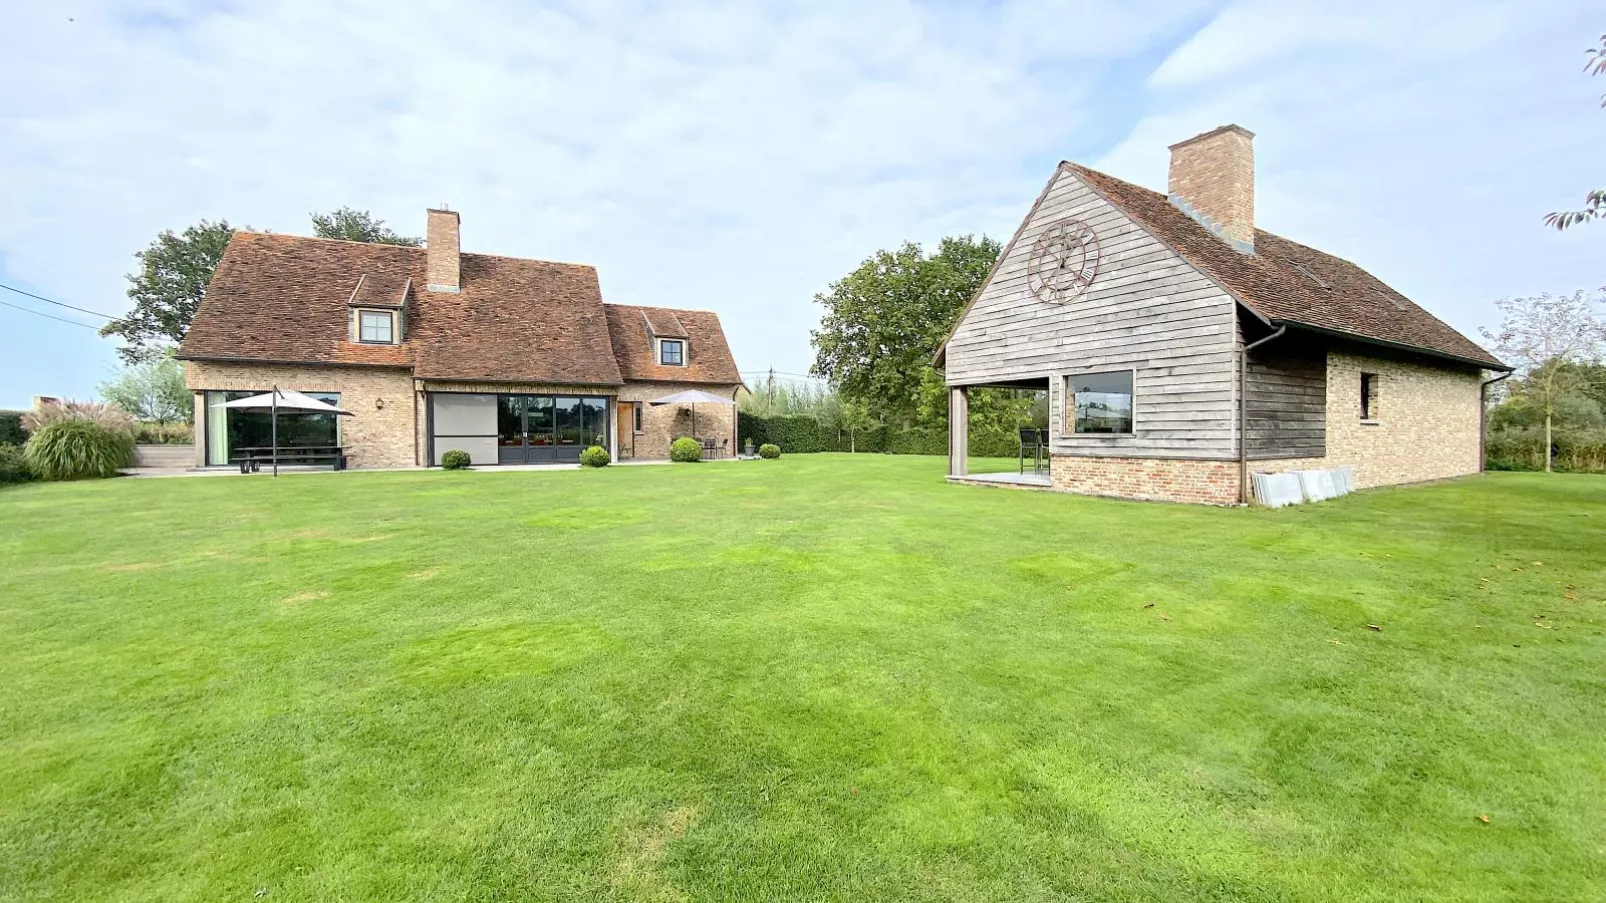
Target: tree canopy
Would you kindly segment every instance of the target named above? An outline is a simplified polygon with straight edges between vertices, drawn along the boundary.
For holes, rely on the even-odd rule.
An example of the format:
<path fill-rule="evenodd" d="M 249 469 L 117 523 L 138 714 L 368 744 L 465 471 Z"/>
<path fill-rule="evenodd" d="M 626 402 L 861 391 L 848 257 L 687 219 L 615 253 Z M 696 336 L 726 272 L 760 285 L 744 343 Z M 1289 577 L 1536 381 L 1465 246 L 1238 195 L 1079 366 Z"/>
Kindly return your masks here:
<path fill-rule="evenodd" d="M 100 386 L 100 395 L 140 422 L 160 424 L 187 422 L 193 418 L 192 397 L 184 382 L 182 366 L 168 351 L 145 362 L 126 366 L 116 377 Z"/>
<path fill-rule="evenodd" d="M 399 235 L 387 225 L 384 220 L 374 217 L 370 212 L 346 207 L 342 207 L 334 211 L 322 214 L 314 212 L 311 216 L 316 237 L 360 242 L 389 244 L 411 247 L 420 247 L 424 239 Z"/>
<path fill-rule="evenodd" d="M 101 335 L 123 339 L 124 346 L 117 351 L 126 363 L 138 364 L 157 360 L 182 340 L 235 230 L 228 222 L 203 220 L 179 233 L 164 229 L 145 250 L 136 253 L 140 268 L 126 277 L 130 283 L 127 293 L 134 306 L 128 314 L 102 328 Z M 343 207 L 329 213 L 311 215 L 316 237 L 417 247 L 423 239 L 398 235 L 381 220 L 366 211 Z"/>
<path fill-rule="evenodd" d="M 907 242 L 895 250 L 880 250 L 814 300 L 826 309 L 819 327 L 810 336 L 817 353 L 812 372 L 829 380 L 847 400 L 862 403 L 882 417 L 911 427 L 916 421 L 936 419 L 929 396 L 941 390 L 942 379 L 931 366 L 931 357 L 966 303 L 977 292 L 1002 248 L 991 238 L 967 235 L 942 239 L 935 254 L 927 255 L 919 245 Z"/>
<path fill-rule="evenodd" d="M 182 339 L 235 229 L 225 221 L 202 221 L 177 234 L 169 230 L 162 231 L 146 250 L 135 253 L 140 268 L 126 277 L 131 284 L 127 294 L 134 306 L 128 314 L 102 328 L 101 335 L 121 338 L 125 345 L 117 351 L 126 363 L 135 364 L 156 359 Z"/>
<path fill-rule="evenodd" d="M 1585 197 L 1585 204 L 1581 209 L 1573 211 L 1553 212 L 1547 215 L 1545 222 L 1559 230 L 1606 215 L 1606 189 L 1598 189 L 1588 193 Z M 1584 71 L 1592 75 L 1600 75 L 1606 72 L 1606 34 L 1602 34 L 1599 47 L 1587 49 Z M 1601 107 L 1606 110 L 1606 95 L 1602 95 Z"/>
<path fill-rule="evenodd" d="M 1606 319 L 1602 319 L 1601 308 L 1606 302 L 1606 289 L 1597 297 L 1580 290 L 1569 295 L 1553 296 L 1547 293 L 1527 298 L 1504 299 L 1495 303 L 1503 316 L 1499 330 L 1481 330 L 1496 352 L 1517 370 L 1508 390 L 1509 405 L 1501 417 L 1517 420 L 1526 415 L 1530 422 L 1544 424 L 1545 470 L 1551 470 L 1552 434 L 1557 417 L 1587 415 L 1587 409 L 1595 404 L 1588 396 L 1596 376 L 1596 365 L 1606 349 Z"/>

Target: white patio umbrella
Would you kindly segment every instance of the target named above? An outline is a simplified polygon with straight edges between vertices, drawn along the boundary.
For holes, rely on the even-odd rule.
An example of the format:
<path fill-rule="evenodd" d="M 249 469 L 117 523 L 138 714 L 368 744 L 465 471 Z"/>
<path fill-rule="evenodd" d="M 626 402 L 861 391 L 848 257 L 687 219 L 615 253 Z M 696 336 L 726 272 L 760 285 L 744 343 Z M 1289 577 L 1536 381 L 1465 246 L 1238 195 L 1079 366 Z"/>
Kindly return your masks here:
<path fill-rule="evenodd" d="M 714 404 L 732 406 L 736 404 L 735 400 L 700 390 L 687 390 L 649 401 L 650 405 L 657 406 L 671 404 L 681 404 L 690 405 L 692 409 L 693 427 L 693 436 L 697 434 L 696 423 L 696 404 Z"/>
<path fill-rule="evenodd" d="M 281 390 L 274 386 L 270 392 L 224 403 L 225 408 L 271 412 L 270 428 L 273 477 L 277 478 L 277 415 L 280 410 L 284 410 L 354 416 L 353 412 L 293 390 Z"/>

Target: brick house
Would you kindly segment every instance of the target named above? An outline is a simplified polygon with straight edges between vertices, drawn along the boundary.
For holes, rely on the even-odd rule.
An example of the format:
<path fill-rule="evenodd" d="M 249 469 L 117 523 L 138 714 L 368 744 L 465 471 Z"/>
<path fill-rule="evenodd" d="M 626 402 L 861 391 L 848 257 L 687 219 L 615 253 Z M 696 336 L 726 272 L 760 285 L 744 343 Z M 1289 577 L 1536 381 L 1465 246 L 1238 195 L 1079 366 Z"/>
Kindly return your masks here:
<path fill-rule="evenodd" d="M 1431 480 L 1480 471 L 1485 373 L 1511 368 L 1357 265 L 1254 227 L 1253 133 L 1230 124 L 1171 146 L 1168 194 L 1155 192 L 1070 162 L 1061 163 L 935 356 L 951 392 L 950 480 L 970 480 L 966 469 L 967 391 L 976 386 L 1040 389 L 1049 396 L 1048 474 L 1039 483 L 1066 491 L 1134 498 L 1224 504 L 1250 500 L 1250 474 L 1351 465 L 1359 488 Z"/>
<path fill-rule="evenodd" d="M 268 414 L 224 408 L 225 401 L 278 386 L 336 402 L 353 417 L 280 413 L 281 445 L 343 446 L 353 467 L 392 467 L 437 464 L 448 449 L 465 449 L 475 465 L 575 462 L 584 447 L 602 444 L 616 460 L 666 458 L 671 439 L 694 433 L 691 409 L 648 402 L 692 387 L 732 398 L 742 383 L 717 316 L 711 312 L 605 304 L 594 267 L 460 252 L 458 212 L 429 210 L 425 249 L 240 231 L 233 236 L 180 348 L 187 386 L 195 393 L 197 466 L 224 466 L 239 460 L 248 448 L 265 445 Z M 696 434 L 734 452 L 737 441 L 735 407 L 696 410 Z"/>

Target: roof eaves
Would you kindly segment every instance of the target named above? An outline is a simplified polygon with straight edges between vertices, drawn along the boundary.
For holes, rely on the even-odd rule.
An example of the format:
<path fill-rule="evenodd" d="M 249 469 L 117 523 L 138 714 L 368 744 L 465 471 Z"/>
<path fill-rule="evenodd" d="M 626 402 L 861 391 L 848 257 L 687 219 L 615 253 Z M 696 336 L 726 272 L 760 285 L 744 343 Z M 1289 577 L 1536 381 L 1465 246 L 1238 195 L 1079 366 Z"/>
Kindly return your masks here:
<path fill-rule="evenodd" d="M 1360 343 L 1374 345 L 1447 360 L 1500 372 L 1513 372 L 1514 368 L 1491 357 L 1487 360 L 1471 358 L 1422 346 L 1381 339 L 1352 332 L 1290 319 L 1281 318 L 1270 321 L 1275 325 L 1286 325 L 1303 331 L 1341 338 Z"/>

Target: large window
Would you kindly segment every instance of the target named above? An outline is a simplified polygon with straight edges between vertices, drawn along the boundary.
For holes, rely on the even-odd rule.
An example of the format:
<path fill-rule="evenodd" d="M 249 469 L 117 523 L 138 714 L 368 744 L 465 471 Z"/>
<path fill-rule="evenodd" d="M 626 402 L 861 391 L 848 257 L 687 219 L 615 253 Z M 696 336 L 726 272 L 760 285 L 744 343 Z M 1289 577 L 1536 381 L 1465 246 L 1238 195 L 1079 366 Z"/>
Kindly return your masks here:
<path fill-rule="evenodd" d="M 366 343 L 392 344 L 394 340 L 394 313 L 387 311 L 365 311 L 359 311 L 359 342 Z"/>
<path fill-rule="evenodd" d="M 659 364 L 674 366 L 684 366 L 684 356 L 685 344 L 682 340 L 662 339 L 659 344 Z"/>
<path fill-rule="evenodd" d="M 1065 419 L 1074 434 L 1131 434 L 1133 430 L 1133 372 L 1128 370 L 1067 376 L 1065 380 Z"/>
<path fill-rule="evenodd" d="M 605 397 L 526 395 L 496 395 L 497 407 L 498 461 L 504 464 L 573 462 L 578 460 L 580 451 L 592 445 L 609 446 L 609 402 Z"/>
<path fill-rule="evenodd" d="M 267 392 L 267 388 L 257 391 L 210 391 L 206 393 L 207 411 L 205 428 L 208 465 L 224 465 L 241 461 L 249 448 L 265 454 L 272 448 L 273 418 L 270 412 L 226 408 L 226 402 Z M 340 445 L 339 416 L 332 414 L 280 411 L 278 417 L 278 447 L 283 448 L 331 447 Z M 341 394 L 334 392 L 305 392 L 309 396 L 338 406 Z"/>

